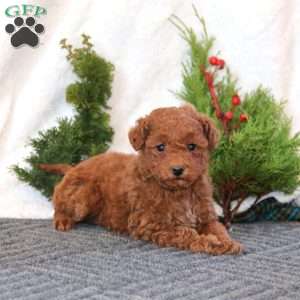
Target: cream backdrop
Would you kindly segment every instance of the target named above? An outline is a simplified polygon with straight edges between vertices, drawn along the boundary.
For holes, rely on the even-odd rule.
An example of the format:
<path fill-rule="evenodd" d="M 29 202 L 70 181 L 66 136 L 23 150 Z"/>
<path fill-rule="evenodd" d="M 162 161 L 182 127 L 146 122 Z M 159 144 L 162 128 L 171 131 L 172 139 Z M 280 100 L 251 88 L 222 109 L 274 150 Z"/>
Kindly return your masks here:
<path fill-rule="evenodd" d="M 36 191 L 20 182 L 9 172 L 8 167 L 13 164 L 22 162 L 31 150 L 25 146 L 29 137 L 35 136 L 38 130 L 46 129 L 56 124 L 56 117 L 72 116 L 72 109 L 64 101 L 65 86 L 74 80 L 70 67 L 64 57 L 65 53 L 59 48 L 59 41 L 65 37 L 74 44 L 78 44 L 80 34 L 84 32 L 91 35 L 97 52 L 113 62 L 116 68 L 111 100 L 111 121 L 116 133 L 110 150 L 132 152 L 127 137 L 127 131 L 137 118 L 160 106 L 179 105 L 180 103 L 171 92 L 181 88 L 181 62 L 186 56 L 186 46 L 175 28 L 167 19 L 174 13 L 195 28 L 200 28 L 193 14 L 192 3 L 196 5 L 201 15 L 205 17 L 209 32 L 217 38 L 216 49 L 221 51 L 224 58 L 239 79 L 243 92 L 262 84 L 272 89 L 277 98 L 288 99 L 287 111 L 294 119 L 293 127 L 295 131 L 300 129 L 300 108 L 298 104 L 300 93 L 300 60 L 298 56 L 300 52 L 300 2 L 295 0 L 229 0 L 225 1 L 217 0 L 127 0 L 93 1 L 49 0 L 31 1 L 29 3 L 47 8 L 47 15 L 37 20 L 45 25 L 46 31 L 40 37 L 40 46 L 33 48 L 26 46 L 16 49 L 10 45 L 9 36 L 4 30 L 5 25 L 13 22 L 13 18 L 8 18 L 4 12 L 8 6 L 18 4 L 29 4 L 27 1 L 0 0 L 0 175 L 0 217 L 22 217 L 43 218 L 52 217 L 52 205 Z M 279 194 L 281 200 L 288 199 Z"/>

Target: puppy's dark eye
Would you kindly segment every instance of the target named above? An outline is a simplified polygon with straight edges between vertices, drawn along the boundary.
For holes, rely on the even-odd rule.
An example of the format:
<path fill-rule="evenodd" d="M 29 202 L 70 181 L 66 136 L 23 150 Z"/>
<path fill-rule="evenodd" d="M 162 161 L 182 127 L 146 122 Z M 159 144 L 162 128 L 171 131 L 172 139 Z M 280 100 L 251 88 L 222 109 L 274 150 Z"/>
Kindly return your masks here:
<path fill-rule="evenodd" d="M 196 148 L 196 144 L 190 143 L 192 144 L 188 144 L 187 147 L 189 151 L 194 151 Z"/>
<path fill-rule="evenodd" d="M 163 144 L 158 144 L 160 145 L 156 145 L 156 149 L 160 152 L 163 152 L 165 149 L 165 145 Z"/>

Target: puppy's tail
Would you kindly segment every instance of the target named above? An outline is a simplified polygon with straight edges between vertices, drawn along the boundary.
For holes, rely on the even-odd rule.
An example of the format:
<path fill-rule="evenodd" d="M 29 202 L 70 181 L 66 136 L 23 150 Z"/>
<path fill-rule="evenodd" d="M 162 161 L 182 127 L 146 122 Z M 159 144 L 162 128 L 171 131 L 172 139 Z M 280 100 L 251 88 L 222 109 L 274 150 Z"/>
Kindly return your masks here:
<path fill-rule="evenodd" d="M 54 173 L 57 174 L 62 175 L 66 174 L 69 170 L 73 168 L 73 166 L 66 164 L 40 164 L 38 165 L 39 169 L 40 169 L 50 173 Z"/>

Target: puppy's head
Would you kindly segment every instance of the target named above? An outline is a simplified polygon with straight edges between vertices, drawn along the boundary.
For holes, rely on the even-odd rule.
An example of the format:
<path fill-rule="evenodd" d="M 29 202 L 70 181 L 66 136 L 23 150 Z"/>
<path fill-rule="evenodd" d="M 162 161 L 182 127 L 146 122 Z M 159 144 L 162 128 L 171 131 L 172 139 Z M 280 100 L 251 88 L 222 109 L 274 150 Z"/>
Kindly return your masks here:
<path fill-rule="evenodd" d="M 209 152 L 213 150 L 217 143 L 218 137 L 218 132 L 211 119 L 206 116 L 198 113 L 190 104 L 179 108 L 173 107 L 156 109 L 149 115 L 138 120 L 135 127 L 130 130 L 129 135 L 130 142 L 135 150 L 140 152 L 140 159 L 144 169 L 148 174 L 156 179 L 163 187 L 171 189 L 182 189 L 187 188 L 201 176 L 208 169 Z"/>

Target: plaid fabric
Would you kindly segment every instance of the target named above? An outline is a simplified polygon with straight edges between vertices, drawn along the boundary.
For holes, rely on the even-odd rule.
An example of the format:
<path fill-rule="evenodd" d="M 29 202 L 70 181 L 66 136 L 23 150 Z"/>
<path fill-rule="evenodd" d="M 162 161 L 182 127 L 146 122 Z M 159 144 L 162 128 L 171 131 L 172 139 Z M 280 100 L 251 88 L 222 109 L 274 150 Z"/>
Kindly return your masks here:
<path fill-rule="evenodd" d="M 300 207 L 296 205 L 294 201 L 287 203 L 279 203 L 276 199 L 272 197 L 273 198 L 267 198 L 263 200 L 254 206 L 251 207 L 246 211 L 238 215 L 234 218 L 234 222 L 239 223 L 261 221 L 300 221 Z"/>

